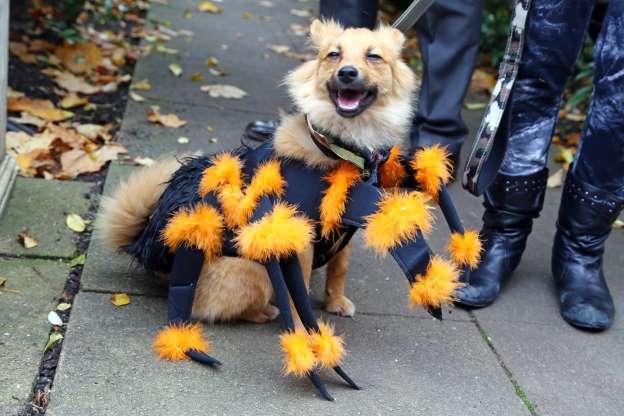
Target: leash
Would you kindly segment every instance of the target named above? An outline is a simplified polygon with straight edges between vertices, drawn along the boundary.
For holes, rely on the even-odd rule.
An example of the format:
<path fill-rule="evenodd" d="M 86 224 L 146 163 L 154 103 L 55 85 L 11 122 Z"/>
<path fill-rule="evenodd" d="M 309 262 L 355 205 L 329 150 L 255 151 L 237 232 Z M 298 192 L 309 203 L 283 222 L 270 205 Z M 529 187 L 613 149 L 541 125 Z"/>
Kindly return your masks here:
<path fill-rule="evenodd" d="M 414 0 L 402 14 L 396 19 L 391 26 L 405 33 L 408 30 L 414 26 L 414 25 L 422 16 L 433 4 L 436 0 Z"/>

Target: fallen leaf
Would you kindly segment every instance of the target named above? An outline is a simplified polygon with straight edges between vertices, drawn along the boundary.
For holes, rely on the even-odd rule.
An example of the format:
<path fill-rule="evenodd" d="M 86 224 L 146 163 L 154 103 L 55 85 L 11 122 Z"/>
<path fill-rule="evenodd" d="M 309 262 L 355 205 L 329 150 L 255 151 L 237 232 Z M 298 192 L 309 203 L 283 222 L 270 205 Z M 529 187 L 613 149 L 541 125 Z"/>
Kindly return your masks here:
<path fill-rule="evenodd" d="M 111 59 L 112 63 L 119 67 L 124 66 L 126 63 L 126 52 L 124 48 L 116 48 L 111 55 Z"/>
<path fill-rule="evenodd" d="M 102 61 L 102 54 L 98 45 L 92 42 L 87 42 L 83 43 L 66 44 L 56 49 L 55 54 L 60 60 L 64 67 L 76 74 L 80 74 L 91 71 L 100 65 Z"/>
<path fill-rule="evenodd" d="M 118 307 L 124 306 L 130 304 L 131 300 L 128 294 L 126 293 L 114 293 L 116 294 L 112 294 L 110 300 L 112 304 Z"/>
<path fill-rule="evenodd" d="M 21 92 L 14 90 L 10 87 L 7 87 L 7 91 L 6 94 L 7 98 L 14 98 L 23 97 L 25 94 Z"/>
<path fill-rule="evenodd" d="M 228 73 L 225 71 L 219 70 L 214 68 L 210 68 L 208 69 L 211 75 L 216 76 L 226 76 Z"/>
<path fill-rule="evenodd" d="M 205 12 L 214 14 L 218 14 L 222 12 L 222 8 L 217 5 L 211 1 L 202 1 L 202 2 L 198 4 L 197 9 L 201 12 Z"/>
<path fill-rule="evenodd" d="M 166 47 L 165 45 L 161 44 L 157 44 L 156 46 L 156 50 L 161 53 L 173 55 L 178 54 L 179 51 L 177 49 Z"/>
<path fill-rule="evenodd" d="M 183 73 L 183 69 L 182 68 L 179 64 L 175 63 L 173 63 L 168 66 L 168 67 L 171 73 L 172 72 L 174 76 L 178 77 Z"/>
<path fill-rule="evenodd" d="M 61 121 L 73 117 L 74 113 L 67 111 L 55 108 L 53 103 L 49 100 L 41 99 L 35 99 L 24 96 L 22 97 L 9 97 L 7 100 L 7 109 L 10 111 L 22 112 L 23 111 L 36 117 L 38 117 L 47 121 L 54 121 L 52 122 Z"/>
<path fill-rule="evenodd" d="M 298 17 L 309 17 L 312 15 L 311 14 L 310 10 L 306 9 L 291 9 L 290 12 L 290 14 Z"/>
<path fill-rule="evenodd" d="M 290 25 L 290 29 L 292 33 L 296 36 L 303 36 L 307 35 L 308 31 L 308 27 L 295 23 L 294 23 Z"/>
<path fill-rule="evenodd" d="M 7 279 L 3 277 L 0 277 L 0 287 L 4 287 L 4 286 L 7 281 Z"/>
<path fill-rule="evenodd" d="M 496 77 L 493 75 L 481 69 L 476 69 L 472 75 L 470 86 L 470 92 L 474 94 L 475 93 L 484 93 L 491 94 L 495 86 L 496 82 Z"/>
<path fill-rule="evenodd" d="M 205 64 L 210 67 L 214 67 L 218 66 L 219 62 L 220 61 L 216 58 L 212 56 L 211 56 L 206 59 Z"/>
<path fill-rule="evenodd" d="M 63 302 L 58 304 L 56 309 L 60 311 L 65 311 L 71 308 L 72 305 L 69 303 Z"/>
<path fill-rule="evenodd" d="M 218 138 L 214 137 L 210 139 L 211 144 L 212 143 L 216 143 L 218 142 Z"/>
<path fill-rule="evenodd" d="M 253 17 L 254 16 L 253 13 L 249 12 L 243 12 L 242 17 L 246 20 L 251 20 Z"/>
<path fill-rule="evenodd" d="M 558 152 L 554 158 L 555 162 L 560 163 L 566 164 L 570 164 L 573 161 L 574 157 L 574 153 L 573 149 L 569 148 L 560 148 L 559 152 Z"/>
<path fill-rule="evenodd" d="M 84 97 L 80 97 L 79 95 L 74 92 L 70 92 L 69 94 L 65 95 L 59 103 L 60 108 L 68 109 L 88 104 L 88 99 Z"/>
<path fill-rule="evenodd" d="M 184 136 L 177 138 L 177 142 L 181 144 L 188 144 L 190 141 L 188 137 L 182 137 Z"/>
<path fill-rule="evenodd" d="M 130 89 L 133 90 L 147 91 L 151 90 L 151 85 L 147 79 L 143 79 L 145 80 L 138 81 L 134 83 L 130 86 Z"/>
<path fill-rule="evenodd" d="M 70 267 L 74 267 L 80 265 L 84 265 L 86 260 L 86 256 L 85 253 L 84 253 L 77 256 L 72 259 L 71 260 L 69 264 Z"/>
<path fill-rule="evenodd" d="M 582 113 L 577 113 L 569 112 L 565 114 L 565 119 L 576 122 L 582 122 L 586 119 L 586 115 Z"/>
<path fill-rule="evenodd" d="M 94 152 L 89 153 L 81 149 L 73 149 L 62 154 L 61 158 L 62 174 L 68 178 L 72 178 L 80 174 L 86 173 L 97 172 L 109 161 L 118 159 L 118 155 L 128 151 L 122 145 L 115 143 L 111 143 L 103 146 Z"/>
<path fill-rule="evenodd" d="M 88 95 L 94 94 L 100 92 L 101 88 L 90 84 L 83 78 L 81 78 L 69 72 L 61 72 L 54 80 L 60 87 L 70 92 L 77 92 Z"/>
<path fill-rule="evenodd" d="M 135 163 L 136 163 L 142 166 L 152 166 L 155 162 L 154 160 L 148 157 L 136 157 L 137 158 L 134 158 Z"/>
<path fill-rule="evenodd" d="M 620 220 L 621 219 L 616 219 L 613 224 L 612 227 L 616 229 L 624 229 L 624 221 Z"/>
<path fill-rule="evenodd" d="M 132 91 L 129 91 L 129 96 L 133 101 L 138 102 L 144 102 L 145 100 L 146 99 L 142 96 Z"/>
<path fill-rule="evenodd" d="M 290 47 L 287 45 L 280 45 L 271 44 L 267 45 L 268 48 L 269 49 L 276 53 L 280 54 L 284 54 L 289 51 L 290 51 Z"/>
<path fill-rule="evenodd" d="M 178 128 L 184 126 L 188 122 L 180 118 L 175 114 L 171 113 L 162 115 L 158 106 L 152 106 L 148 114 L 147 118 L 149 122 L 160 124 L 164 126 L 174 128 Z"/>
<path fill-rule="evenodd" d="M 564 182 L 565 174 L 566 170 L 563 168 L 561 168 L 551 175 L 549 177 L 547 181 L 547 187 L 550 188 L 557 188 L 562 186 Z"/>
<path fill-rule="evenodd" d="M 45 126 L 47 122 L 41 118 L 37 117 L 31 115 L 26 112 L 21 112 L 19 117 L 9 117 L 8 119 L 16 123 L 20 124 L 24 124 L 31 125 L 41 128 Z"/>
<path fill-rule="evenodd" d="M 68 228 L 77 233 L 81 233 L 85 231 L 87 226 L 87 222 L 78 214 L 69 214 L 66 218 L 66 224 Z"/>
<path fill-rule="evenodd" d="M 44 349 L 44 352 L 47 351 L 52 348 L 56 345 L 63 339 L 63 335 L 60 333 L 54 332 L 52 333 L 51 333 L 47 342 Z"/>
<path fill-rule="evenodd" d="M 13 54 L 17 56 L 23 62 L 27 64 L 34 64 L 37 62 L 37 58 L 35 54 L 30 53 L 28 50 L 28 46 L 22 43 L 16 42 L 9 42 L 9 51 Z"/>
<path fill-rule="evenodd" d="M 24 248 L 28 249 L 36 247 L 39 244 L 37 239 L 30 235 L 28 230 L 25 230 L 20 233 L 19 232 L 18 238 L 20 242 L 24 247 Z"/>
<path fill-rule="evenodd" d="M 581 136 L 580 132 L 574 132 L 567 134 L 565 137 L 565 142 L 564 144 L 568 146 L 573 146 L 575 147 L 579 145 Z"/>
<path fill-rule="evenodd" d="M 266 0 L 261 0 L 263 1 L 259 1 L 259 5 L 265 7 L 270 7 L 268 8 L 274 7 L 274 3 L 272 1 Z"/>
<path fill-rule="evenodd" d="M 465 108 L 469 110 L 478 110 L 482 109 L 486 107 L 487 103 L 483 102 L 465 102 L 464 105 Z"/>
<path fill-rule="evenodd" d="M 59 316 L 55 311 L 50 311 L 47 317 L 48 320 L 52 325 L 57 326 L 62 326 L 63 324 L 63 322 Z"/>
<path fill-rule="evenodd" d="M 196 72 L 197 73 L 193 73 L 190 77 L 190 80 L 196 82 L 196 81 L 200 81 L 204 79 L 204 75 L 202 73 Z"/>
<path fill-rule="evenodd" d="M 248 94 L 243 90 L 235 86 L 224 84 L 212 84 L 210 85 L 205 85 L 199 88 L 201 91 L 206 92 L 212 97 L 215 98 L 221 97 L 225 98 L 240 99 Z"/>

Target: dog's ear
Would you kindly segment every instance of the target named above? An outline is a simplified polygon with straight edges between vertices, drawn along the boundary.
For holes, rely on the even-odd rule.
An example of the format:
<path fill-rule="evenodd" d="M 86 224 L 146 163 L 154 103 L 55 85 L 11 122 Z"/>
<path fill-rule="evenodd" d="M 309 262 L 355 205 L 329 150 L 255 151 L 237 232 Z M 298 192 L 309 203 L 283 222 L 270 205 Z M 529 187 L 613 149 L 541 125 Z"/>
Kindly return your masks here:
<path fill-rule="evenodd" d="M 390 26 L 386 25 L 380 25 L 375 31 L 384 41 L 388 47 L 394 51 L 397 55 L 400 55 L 404 43 L 406 39 L 403 33 L 399 30 Z"/>
<path fill-rule="evenodd" d="M 336 38 L 338 36 L 344 31 L 343 27 L 339 24 L 332 20 L 323 20 L 315 19 L 312 23 L 310 27 L 310 34 L 312 42 L 317 49 L 321 48 L 322 46 L 327 40 Z"/>

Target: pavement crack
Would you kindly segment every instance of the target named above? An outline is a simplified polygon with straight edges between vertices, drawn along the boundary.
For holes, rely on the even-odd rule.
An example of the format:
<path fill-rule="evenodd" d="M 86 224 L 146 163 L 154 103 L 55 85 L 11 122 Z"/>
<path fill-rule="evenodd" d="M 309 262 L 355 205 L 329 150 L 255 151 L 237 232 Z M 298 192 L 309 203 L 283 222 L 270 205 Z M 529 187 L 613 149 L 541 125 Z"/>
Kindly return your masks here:
<path fill-rule="evenodd" d="M 537 410 L 537 406 L 535 404 L 528 396 L 526 392 L 519 383 L 511 370 L 506 364 L 501 354 L 497 350 L 494 345 L 491 338 L 478 321 L 473 311 L 467 311 L 470 317 L 472 322 L 476 327 L 484 341 L 494 355 L 514 389 L 516 395 L 521 401 L 527 409 L 531 416 L 540 416 Z"/>

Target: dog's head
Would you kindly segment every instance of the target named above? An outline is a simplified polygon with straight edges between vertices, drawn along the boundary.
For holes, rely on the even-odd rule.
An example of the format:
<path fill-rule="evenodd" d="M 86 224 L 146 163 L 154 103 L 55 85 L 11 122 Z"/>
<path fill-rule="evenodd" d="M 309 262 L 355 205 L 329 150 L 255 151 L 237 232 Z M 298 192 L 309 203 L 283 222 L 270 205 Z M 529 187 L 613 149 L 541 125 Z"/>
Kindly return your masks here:
<path fill-rule="evenodd" d="M 405 38 L 401 32 L 388 26 L 381 26 L 374 30 L 362 29 L 344 29 L 335 22 L 314 20 L 310 29 L 312 42 L 317 52 L 316 59 L 306 62 L 289 74 L 286 81 L 291 95 L 298 107 L 317 125 L 360 147 L 377 148 L 395 144 L 403 140 L 411 121 L 412 95 L 415 87 L 414 74 L 402 60 L 400 54 Z"/>

